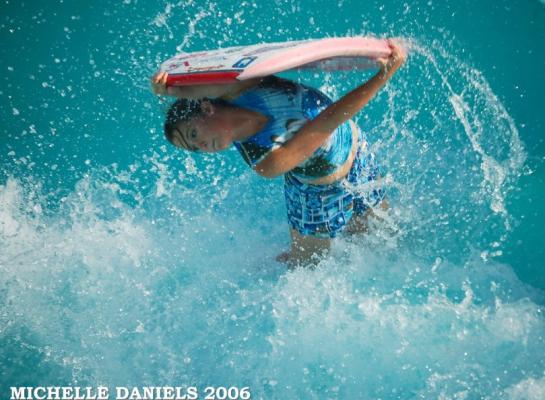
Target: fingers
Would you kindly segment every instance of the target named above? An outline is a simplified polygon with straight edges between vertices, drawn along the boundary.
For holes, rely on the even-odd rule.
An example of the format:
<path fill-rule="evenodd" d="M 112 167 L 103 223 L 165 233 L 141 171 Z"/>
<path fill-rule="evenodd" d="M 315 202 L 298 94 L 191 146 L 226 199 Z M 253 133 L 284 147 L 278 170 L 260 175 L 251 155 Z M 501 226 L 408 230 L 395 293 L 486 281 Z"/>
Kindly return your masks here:
<path fill-rule="evenodd" d="M 392 62 L 392 60 L 396 59 L 397 57 L 397 53 L 398 53 L 396 44 L 394 40 L 392 39 L 387 39 L 387 44 L 390 50 L 390 54 L 386 58 L 382 58 L 377 60 L 379 64 L 379 65 L 386 66 Z"/>
<path fill-rule="evenodd" d="M 168 73 L 165 71 L 158 71 L 152 78 L 152 82 L 156 84 L 166 84 Z"/>
<path fill-rule="evenodd" d="M 388 40 L 387 38 L 387 43 L 390 49 L 393 50 L 394 46 L 395 48 L 395 44 L 394 40 L 389 38 Z"/>
<path fill-rule="evenodd" d="M 388 64 L 400 64 L 404 63 L 407 57 L 405 48 L 398 39 L 387 39 L 388 46 L 390 47 L 391 53 L 388 59 Z"/>
<path fill-rule="evenodd" d="M 402 59 L 406 59 L 407 53 L 405 46 L 404 47 L 403 42 L 397 39 L 391 40 L 391 41 L 394 52 L 397 57 Z"/>
<path fill-rule="evenodd" d="M 377 58 L 376 61 L 379 67 L 383 68 L 387 65 L 388 61 L 388 59 L 384 58 Z"/>
<path fill-rule="evenodd" d="M 158 71 L 151 79 L 151 83 L 152 89 L 156 94 L 161 95 L 165 95 L 167 94 L 167 90 L 166 83 L 167 83 L 168 73 L 164 71 Z"/>
<path fill-rule="evenodd" d="M 390 49 L 390 54 L 386 57 L 382 57 L 375 59 L 378 66 L 388 79 L 403 65 L 406 60 L 406 52 L 404 47 L 398 39 L 387 39 L 387 44 Z"/>
<path fill-rule="evenodd" d="M 392 54 L 391 52 L 391 56 L 395 56 L 395 55 L 399 54 L 399 48 L 398 43 L 397 43 L 393 40 L 389 40 L 389 44 Z"/>

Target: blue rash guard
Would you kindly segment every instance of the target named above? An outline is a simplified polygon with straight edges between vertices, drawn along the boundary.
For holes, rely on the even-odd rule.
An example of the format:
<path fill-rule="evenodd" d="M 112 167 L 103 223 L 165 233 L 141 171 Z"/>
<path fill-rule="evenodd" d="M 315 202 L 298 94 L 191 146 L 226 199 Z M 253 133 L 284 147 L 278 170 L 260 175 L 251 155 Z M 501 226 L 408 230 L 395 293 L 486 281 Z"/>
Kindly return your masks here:
<path fill-rule="evenodd" d="M 234 144 L 248 165 L 253 167 L 261 161 L 272 151 L 281 146 L 295 135 L 304 124 L 313 119 L 324 109 L 332 103 L 331 99 L 316 89 L 273 76 L 265 79 L 259 85 L 244 92 L 234 100 L 230 101 L 231 105 L 252 110 L 267 116 L 269 120 L 263 129 L 243 142 L 235 142 Z M 325 143 L 315 151 L 311 157 L 289 172 L 301 180 L 308 180 L 323 177 L 332 174 L 349 159 L 352 147 L 352 129 L 347 121 L 336 129 Z"/>

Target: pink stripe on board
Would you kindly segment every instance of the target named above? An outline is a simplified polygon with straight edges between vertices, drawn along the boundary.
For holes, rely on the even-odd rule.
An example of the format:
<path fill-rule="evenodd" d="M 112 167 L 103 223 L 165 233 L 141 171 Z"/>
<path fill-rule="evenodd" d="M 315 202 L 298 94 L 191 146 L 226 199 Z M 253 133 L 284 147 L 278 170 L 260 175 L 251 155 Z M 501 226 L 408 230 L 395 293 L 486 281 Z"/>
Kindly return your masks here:
<path fill-rule="evenodd" d="M 355 37 L 351 38 L 333 38 L 316 41 L 310 41 L 277 53 L 253 66 L 249 66 L 239 75 L 238 79 L 243 80 L 261 76 L 265 76 L 279 72 L 301 67 L 307 64 L 336 57 L 364 57 L 373 60 L 382 57 L 388 57 L 391 52 L 387 40 L 374 38 L 362 37 Z M 343 64 L 342 70 L 346 68 Z M 334 63 L 331 67 L 334 69 Z"/>

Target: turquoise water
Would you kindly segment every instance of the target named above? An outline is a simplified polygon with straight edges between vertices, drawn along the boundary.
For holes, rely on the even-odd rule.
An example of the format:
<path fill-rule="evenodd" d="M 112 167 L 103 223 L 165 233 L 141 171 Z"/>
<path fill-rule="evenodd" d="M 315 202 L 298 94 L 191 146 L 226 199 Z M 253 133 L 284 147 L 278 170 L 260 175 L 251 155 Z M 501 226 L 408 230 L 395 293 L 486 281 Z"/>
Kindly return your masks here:
<path fill-rule="evenodd" d="M 541 97 L 544 87 L 545 4 L 540 1 L 423 1 L 395 3 L 349 1 L 195 2 L 148 2 L 127 0 L 98 2 L 2 2 L 0 6 L 0 80 L 0 396 L 6 398 L 9 386 L 66 385 L 149 386 L 184 385 L 249 386 L 255 399 L 478 399 L 541 399 L 545 397 L 545 277 L 543 270 L 545 123 Z M 410 45 L 409 63 L 357 118 L 384 167 L 392 209 L 369 235 L 338 240 L 331 256 L 313 270 L 288 271 L 273 258 L 289 245 L 281 179 L 267 181 L 249 172 L 234 150 L 217 155 L 189 155 L 167 146 L 160 133 L 165 106 L 149 92 L 147 79 L 162 61 L 177 52 L 244 44 L 359 34 L 405 37 Z M 336 98 L 371 75 L 367 72 L 331 74 L 293 73 L 288 76 L 316 86 Z"/>

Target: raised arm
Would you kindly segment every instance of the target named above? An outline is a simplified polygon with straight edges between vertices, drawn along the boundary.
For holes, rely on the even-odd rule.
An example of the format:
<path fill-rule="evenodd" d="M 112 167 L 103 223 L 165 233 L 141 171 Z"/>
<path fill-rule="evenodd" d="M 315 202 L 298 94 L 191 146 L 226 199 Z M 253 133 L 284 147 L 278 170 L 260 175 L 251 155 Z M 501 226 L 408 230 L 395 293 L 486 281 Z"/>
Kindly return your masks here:
<path fill-rule="evenodd" d="M 151 87 L 153 92 L 158 95 L 165 95 L 180 98 L 192 99 L 213 98 L 220 98 L 230 99 L 234 98 L 240 93 L 246 89 L 259 83 L 260 79 L 255 79 L 227 84 L 201 85 L 177 86 L 168 86 L 166 85 L 168 73 L 163 71 L 158 71 L 151 79 Z"/>
<path fill-rule="evenodd" d="M 390 40 L 392 51 L 390 58 L 383 60 L 379 60 L 381 67 L 378 73 L 367 82 L 353 90 L 325 109 L 313 120 L 305 124 L 296 135 L 279 148 L 270 153 L 263 161 L 256 165 L 255 170 L 261 175 L 267 177 L 276 177 L 289 171 L 310 157 L 327 140 L 337 127 L 351 118 L 368 103 L 371 99 L 394 74 L 406 59 L 405 51 L 401 46 Z"/>

